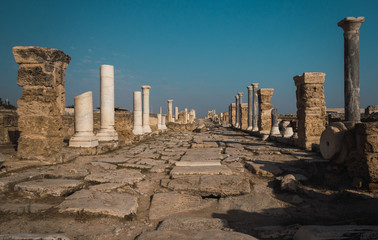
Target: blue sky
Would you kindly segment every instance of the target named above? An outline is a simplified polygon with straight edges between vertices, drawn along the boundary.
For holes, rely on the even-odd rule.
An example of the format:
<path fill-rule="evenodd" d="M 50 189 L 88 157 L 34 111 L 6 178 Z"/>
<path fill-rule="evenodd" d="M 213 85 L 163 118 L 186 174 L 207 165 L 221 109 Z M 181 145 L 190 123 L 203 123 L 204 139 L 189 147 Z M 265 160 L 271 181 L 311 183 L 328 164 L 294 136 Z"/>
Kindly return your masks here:
<path fill-rule="evenodd" d="M 157 0 L 149 1 L 93 1 L 55 1 L 47 0 L 26 1 L 0 0 L 0 98 L 10 100 L 14 105 L 21 94 L 23 89 L 16 84 L 18 66 L 15 62 L 11 50 L 13 46 L 36 46 L 56 48 L 70 55 L 72 59 L 66 71 L 66 105 L 71 105 L 75 96 L 87 91 L 94 91 L 94 106 L 99 106 L 99 68 L 101 64 L 115 65 L 115 97 L 116 105 L 132 110 L 132 91 L 141 91 L 140 86 L 148 84 L 152 87 L 150 92 L 151 112 L 156 113 L 161 105 L 166 113 L 168 99 L 174 99 L 174 107 L 196 109 L 199 116 L 205 116 L 208 110 L 227 111 L 237 92 L 244 92 L 243 102 L 247 101 L 247 86 L 255 82 L 260 83 L 260 88 L 275 88 L 272 103 L 280 113 L 296 113 L 295 87 L 293 77 L 304 72 L 326 72 L 325 94 L 327 107 L 344 107 L 343 32 L 336 24 L 346 16 L 365 16 L 365 21 L 360 30 L 360 55 L 361 107 L 378 104 L 378 1 L 321 0 L 275 1 L 208 1 L 204 0 L 192 1 Z"/>

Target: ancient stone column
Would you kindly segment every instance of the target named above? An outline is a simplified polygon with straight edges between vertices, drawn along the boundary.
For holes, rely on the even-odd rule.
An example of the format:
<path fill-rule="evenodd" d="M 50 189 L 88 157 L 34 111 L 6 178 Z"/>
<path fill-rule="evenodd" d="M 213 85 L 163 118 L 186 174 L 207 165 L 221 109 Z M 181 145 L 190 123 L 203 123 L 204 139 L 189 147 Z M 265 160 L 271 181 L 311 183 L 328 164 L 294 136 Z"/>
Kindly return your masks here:
<path fill-rule="evenodd" d="M 149 104 L 149 100 L 150 86 L 145 85 L 140 88 L 142 88 L 143 96 L 143 132 L 146 133 L 151 133 L 152 131 L 150 127 L 150 121 L 149 119 L 150 115 Z"/>
<path fill-rule="evenodd" d="M 274 110 L 273 108 L 271 112 L 272 118 L 272 125 L 270 134 L 271 136 L 275 136 L 280 135 L 278 118 L 278 112 L 276 108 L 274 108 Z"/>
<path fill-rule="evenodd" d="M 229 119 L 230 121 L 230 125 L 234 127 L 235 127 L 236 123 L 236 105 L 235 103 L 231 103 L 229 106 L 229 113 L 230 117 Z"/>
<path fill-rule="evenodd" d="M 337 24 L 344 30 L 344 86 L 345 120 L 347 121 L 360 122 L 360 87 L 359 64 L 359 29 L 364 21 L 364 17 L 346 17 Z"/>
<path fill-rule="evenodd" d="M 161 126 L 162 124 L 162 129 L 165 130 L 167 129 L 166 124 L 166 118 L 167 116 L 166 115 L 162 115 L 162 119 Z"/>
<path fill-rule="evenodd" d="M 242 116 L 241 118 L 242 114 L 242 99 L 243 93 L 239 92 L 238 94 L 239 98 L 238 99 L 239 103 L 238 106 L 239 110 L 238 119 L 238 124 L 239 124 L 238 128 L 241 128 L 242 126 Z"/>
<path fill-rule="evenodd" d="M 251 84 L 253 88 L 253 101 L 252 118 L 252 131 L 259 131 L 258 124 L 258 98 L 257 89 L 259 85 L 258 83 L 255 83 Z"/>
<path fill-rule="evenodd" d="M 173 100 L 168 100 L 168 122 L 173 122 L 172 112 L 172 108 Z"/>
<path fill-rule="evenodd" d="M 188 122 L 188 112 L 186 107 L 184 110 L 184 124 L 187 124 Z"/>
<path fill-rule="evenodd" d="M 118 135 L 114 128 L 115 121 L 114 110 L 114 66 L 110 65 L 100 65 L 100 100 L 101 106 L 100 104 L 101 111 L 100 130 L 96 135 L 99 141 L 118 141 Z"/>
<path fill-rule="evenodd" d="M 74 98 L 75 118 L 75 134 L 71 138 L 69 142 L 69 147 L 96 147 L 98 144 L 98 140 L 93 131 L 93 102 L 92 93 L 93 92 L 89 91 L 77 96 Z"/>
<path fill-rule="evenodd" d="M 19 86 L 23 87 L 23 92 L 21 98 L 17 100 L 18 129 L 21 133 L 18 142 L 17 156 L 22 159 L 36 159 L 49 162 L 60 162 L 62 158 L 61 154 L 61 150 L 63 146 L 63 135 L 62 131 L 63 127 L 62 116 L 65 112 L 65 82 L 64 78 L 66 69 L 71 59 L 67 54 L 57 49 L 38 47 L 26 47 L 17 46 L 12 49 L 15 60 L 19 65 L 17 83 Z"/>
<path fill-rule="evenodd" d="M 271 116 L 272 106 L 274 106 L 270 103 L 272 95 L 273 95 L 274 89 L 270 88 L 262 88 L 264 89 L 260 89 L 256 92 L 258 93 L 259 107 L 259 122 L 258 120 L 259 133 L 263 135 L 268 135 L 270 134 L 271 126 Z"/>
<path fill-rule="evenodd" d="M 325 82 L 325 74 L 320 72 L 308 72 L 293 77 L 297 88 L 296 92 L 298 128 L 298 141 L 299 147 L 309 150 L 311 150 L 313 144 L 319 144 L 321 135 L 325 129 L 326 117 L 323 82 Z"/>
<path fill-rule="evenodd" d="M 237 94 L 235 97 L 235 105 L 236 109 L 235 114 L 235 123 L 234 127 L 237 128 L 241 127 L 240 126 L 239 121 L 239 108 L 240 110 L 239 106 L 240 108 L 239 103 L 239 97 Z"/>
<path fill-rule="evenodd" d="M 251 131 L 252 131 L 253 127 L 252 126 L 253 110 L 252 102 L 253 88 L 252 86 L 247 86 L 248 92 L 248 126 L 246 130 Z"/>
<path fill-rule="evenodd" d="M 136 135 L 141 135 L 143 134 L 142 117 L 142 96 L 140 91 L 134 91 L 133 95 L 134 99 L 134 119 L 133 134 Z"/>
<path fill-rule="evenodd" d="M 162 131 L 162 123 L 161 125 L 162 121 L 162 116 L 159 112 L 159 114 L 157 114 L 157 124 L 159 132 L 161 129 Z"/>
<path fill-rule="evenodd" d="M 175 117 L 175 121 L 178 121 L 178 113 L 179 115 L 178 107 L 176 106 L 174 111 Z"/>

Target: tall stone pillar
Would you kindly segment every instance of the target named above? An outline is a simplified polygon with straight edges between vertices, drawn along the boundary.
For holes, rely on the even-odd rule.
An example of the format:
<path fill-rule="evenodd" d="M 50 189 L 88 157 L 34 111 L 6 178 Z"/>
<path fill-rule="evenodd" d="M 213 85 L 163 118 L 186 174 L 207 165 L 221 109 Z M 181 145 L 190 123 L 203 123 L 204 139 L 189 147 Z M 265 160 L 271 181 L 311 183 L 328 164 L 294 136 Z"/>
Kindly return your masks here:
<path fill-rule="evenodd" d="M 337 24 L 344 30 L 344 86 L 345 120 L 347 121 L 360 122 L 360 87 L 359 64 L 359 29 L 364 21 L 364 17 L 346 17 Z"/>
<path fill-rule="evenodd" d="M 174 112 L 175 118 L 175 122 L 178 121 L 178 120 L 179 116 L 178 118 L 179 113 L 178 108 L 176 105 Z"/>
<path fill-rule="evenodd" d="M 239 96 L 238 101 L 239 102 L 238 105 L 239 110 L 238 115 L 238 128 L 242 128 L 242 99 L 243 93 L 239 92 L 238 95 Z"/>
<path fill-rule="evenodd" d="M 172 108 L 173 100 L 168 100 L 168 122 L 173 122 L 172 112 Z"/>
<path fill-rule="evenodd" d="M 240 108 L 239 103 L 239 97 L 237 94 L 235 97 L 235 109 L 236 107 L 235 116 L 235 123 L 234 127 L 236 128 L 240 128 L 239 119 L 240 111 L 238 110 L 240 110 L 239 106 Z"/>
<path fill-rule="evenodd" d="M 136 135 L 141 135 L 143 134 L 142 117 L 142 95 L 140 91 L 134 91 L 133 96 L 134 104 L 133 109 L 134 107 L 134 113 L 133 134 Z"/>
<path fill-rule="evenodd" d="M 326 115 L 323 84 L 325 81 L 325 74 L 320 72 L 308 72 L 293 77 L 297 88 L 296 92 L 297 108 L 298 130 L 298 141 L 299 147 L 309 150 L 312 150 L 312 144 L 319 144 L 321 135 L 325 129 L 326 119 Z"/>
<path fill-rule="evenodd" d="M 161 125 L 162 121 L 162 116 L 159 112 L 159 114 L 157 114 L 157 124 L 159 132 L 160 130 L 164 130 L 162 128 L 162 123 Z"/>
<path fill-rule="evenodd" d="M 150 121 L 149 119 L 150 115 L 149 102 L 150 86 L 145 85 L 140 88 L 142 88 L 143 96 L 143 132 L 146 133 L 151 133 L 152 131 L 150 127 Z"/>
<path fill-rule="evenodd" d="M 252 83 L 253 91 L 253 107 L 252 116 L 253 114 L 252 121 L 252 131 L 259 131 L 258 124 L 258 98 L 257 89 L 259 85 L 258 83 Z"/>
<path fill-rule="evenodd" d="M 101 106 L 100 104 L 101 111 L 100 130 L 96 135 L 99 141 L 118 141 L 118 135 L 114 128 L 115 123 L 114 108 L 114 66 L 110 65 L 100 65 L 100 100 Z"/>
<path fill-rule="evenodd" d="M 271 113 L 273 105 L 270 103 L 272 95 L 273 95 L 274 89 L 270 88 L 262 88 L 264 89 L 260 89 L 256 92 L 258 93 L 259 107 L 259 120 L 258 124 L 259 129 L 259 133 L 263 135 L 268 135 L 270 134 L 271 126 Z"/>
<path fill-rule="evenodd" d="M 188 111 L 186 107 L 184 110 L 184 123 L 187 124 L 188 122 Z"/>
<path fill-rule="evenodd" d="M 272 109 L 271 114 L 272 119 L 272 123 L 270 135 L 272 136 L 276 136 L 280 135 L 279 126 L 278 117 L 278 113 L 277 108 L 273 108 L 275 109 Z"/>
<path fill-rule="evenodd" d="M 248 131 L 252 131 L 253 127 L 252 126 L 253 110 L 252 102 L 253 88 L 252 86 L 247 86 L 248 92 L 248 125 L 247 129 Z"/>
<path fill-rule="evenodd" d="M 21 133 L 18 142 L 17 156 L 22 159 L 37 159 L 42 161 L 57 162 L 61 162 L 61 150 L 63 146 L 63 135 L 62 131 L 63 127 L 62 116 L 65 111 L 65 82 L 64 78 L 66 69 L 71 59 L 67 54 L 57 49 L 38 47 L 26 47 L 16 46 L 12 50 L 15 60 L 19 64 L 17 84 L 23 88 L 23 92 L 21 98 L 17 100 L 18 129 Z"/>
<path fill-rule="evenodd" d="M 231 103 L 229 106 L 229 114 L 230 118 L 229 119 L 230 121 L 230 125 L 234 127 L 235 127 L 236 123 L 236 105 L 235 103 Z"/>
<path fill-rule="evenodd" d="M 166 124 L 166 118 L 167 116 L 166 115 L 162 115 L 162 119 L 161 126 L 162 124 L 162 129 L 165 130 L 167 129 Z"/>
<path fill-rule="evenodd" d="M 71 138 L 69 142 L 69 147 L 95 147 L 98 145 L 98 141 L 97 137 L 93 134 L 93 102 L 92 93 L 93 92 L 89 91 L 77 96 L 74 98 L 75 120 L 75 133 Z"/>

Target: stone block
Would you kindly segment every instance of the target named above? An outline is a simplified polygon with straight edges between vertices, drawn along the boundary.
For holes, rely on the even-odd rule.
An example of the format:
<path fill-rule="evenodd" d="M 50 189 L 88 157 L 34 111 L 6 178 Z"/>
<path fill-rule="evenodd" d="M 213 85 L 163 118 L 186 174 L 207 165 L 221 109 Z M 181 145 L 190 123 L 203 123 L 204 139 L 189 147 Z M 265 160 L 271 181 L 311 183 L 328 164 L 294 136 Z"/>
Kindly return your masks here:
<path fill-rule="evenodd" d="M 30 46 L 26 47 L 22 46 L 17 46 L 12 48 L 12 50 L 15 60 L 18 64 L 35 64 L 49 62 L 61 62 L 67 64 L 69 64 L 71 57 L 64 53 L 64 52 L 57 49 L 42 47 L 38 47 Z"/>
<path fill-rule="evenodd" d="M 18 120 L 18 127 L 19 131 L 23 132 L 23 134 L 27 133 L 29 134 L 33 134 L 51 137 L 58 137 L 62 136 L 62 129 L 63 125 L 61 117 L 57 117 L 37 116 L 31 116 L 21 115 Z"/>
<path fill-rule="evenodd" d="M 43 69 L 42 65 L 34 65 L 27 64 L 29 65 L 21 65 L 18 70 L 18 75 L 17 84 L 20 86 L 35 86 L 54 87 L 56 84 L 56 82 L 53 74 L 47 72 Z"/>
<path fill-rule="evenodd" d="M 62 179 L 39 179 L 41 180 L 36 180 L 20 183 L 14 186 L 14 190 L 18 191 L 27 195 L 33 195 L 41 197 L 49 197 L 47 196 L 59 197 L 73 192 L 81 188 L 84 184 L 84 182 L 80 180 Z"/>
<path fill-rule="evenodd" d="M 36 135 L 28 135 L 24 136 L 22 134 L 18 141 L 18 150 L 17 154 L 19 158 L 26 159 L 33 159 L 44 160 L 48 159 L 51 161 L 60 160 L 60 153 L 63 146 L 63 139 L 60 137 L 44 137 Z"/>

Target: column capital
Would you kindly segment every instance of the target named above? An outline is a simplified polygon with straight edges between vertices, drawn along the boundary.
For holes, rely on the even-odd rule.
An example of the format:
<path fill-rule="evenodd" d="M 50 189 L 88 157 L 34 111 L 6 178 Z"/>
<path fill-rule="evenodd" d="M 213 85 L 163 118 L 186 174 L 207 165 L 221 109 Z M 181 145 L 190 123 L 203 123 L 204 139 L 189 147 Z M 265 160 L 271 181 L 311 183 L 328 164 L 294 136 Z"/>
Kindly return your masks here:
<path fill-rule="evenodd" d="M 250 92 L 253 88 L 252 86 L 247 86 L 247 88 Z"/>
<path fill-rule="evenodd" d="M 258 88 L 259 84 L 260 83 L 253 83 L 250 85 L 254 88 Z"/>
<path fill-rule="evenodd" d="M 243 96 L 243 94 L 244 93 L 240 92 L 238 94 L 239 98 L 241 96 Z"/>
<path fill-rule="evenodd" d="M 148 90 L 151 89 L 151 86 L 147 85 L 144 85 L 140 87 L 144 90 Z"/>
<path fill-rule="evenodd" d="M 16 46 L 12 48 L 12 50 L 15 60 L 18 64 L 41 64 L 47 62 L 62 62 L 68 65 L 71 59 L 72 58 L 63 52 L 63 51 L 56 49 L 44 47 L 24 46 Z"/>
<path fill-rule="evenodd" d="M 172 103 L 174 101 L 172 100 L 168 100 L 168 103 Z"/>
<path fill-rule="evenodd" d="M 364 17 L 347 17 L 345 18 L 339 22 L 338 21 L 338 26 L 341 27 L 344 31 L 345 32 L 353 32 L 358 33 L 359 31 L 360 26 L 361 26 L 365 19 Z"/>

